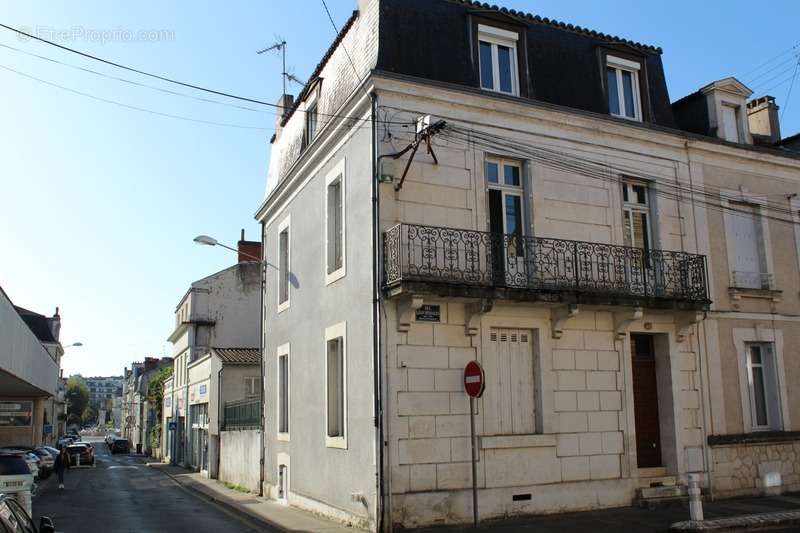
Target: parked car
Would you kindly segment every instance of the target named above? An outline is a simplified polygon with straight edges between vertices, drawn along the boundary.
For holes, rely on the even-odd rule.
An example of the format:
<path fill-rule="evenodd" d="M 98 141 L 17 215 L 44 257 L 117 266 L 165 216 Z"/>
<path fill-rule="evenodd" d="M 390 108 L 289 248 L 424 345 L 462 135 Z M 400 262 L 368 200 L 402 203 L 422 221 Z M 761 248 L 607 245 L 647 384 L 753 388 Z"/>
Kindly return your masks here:
<path fill-rule="evenodd" d="M 118 438 L 113 441 L 110 447 L 111 454 L 122 453 L 130 453 L 130 442 L 126 439 Z"/>
<path fill-rule="evenodd" d="M 109 448 L 115 439 L 120 438 L 114 433 L 108 433 L 105 438 L 105 441 Z"/>
<path fill-rule="evenodd" d="M 39 465 L 40 461 L 39 457 L 30 450 L 30 449 L 22 447 L 7 447 L 5 448 L 0 448 L 0 454 L 8 454 L 20 456 L 26 463 L 32 475 L 36 478 L 39 474 Z"/>
<path fill-rule="evenodd" d="M 20 454 L 11 453 L 11 454 L 0 452 L 0 493 L 8 493 L 31 490 L 34 482 L 33 475 L 24 458 Z"/>
<path fill-rule="evenodd" d="M 31 450 L 39 459 L 39 479 L 46 479 L 54 471 L 55 463 L 55 457 L 50 450 L 45 447 L 41 447 Z"/>
<path fill-rule="evenodd" d="M 75 441 L 72 437 L 65 436 L 60 438 L 57 442 L 57 444 L 58 448 L 62 448 L 69 445 L 73 444 Z"/>
<path fill-rule="evenodd" d="M 22 506 L 10 495 L 0 493 L 0 531 L 4 531 L 28 533 L 55 533 L 56 531 L 52 521 L 49 517 L 41 517 L 38 527 L 35 526 L 33 521 L 30 516 Z"/>
<path fill-rule="evenodd" d="M 84 444 L 74 444 L 67 447 L 67 451 L 70 457 L 70 465 L 74 466 L 83 465 L 95 465 L 94 449 Z"/>

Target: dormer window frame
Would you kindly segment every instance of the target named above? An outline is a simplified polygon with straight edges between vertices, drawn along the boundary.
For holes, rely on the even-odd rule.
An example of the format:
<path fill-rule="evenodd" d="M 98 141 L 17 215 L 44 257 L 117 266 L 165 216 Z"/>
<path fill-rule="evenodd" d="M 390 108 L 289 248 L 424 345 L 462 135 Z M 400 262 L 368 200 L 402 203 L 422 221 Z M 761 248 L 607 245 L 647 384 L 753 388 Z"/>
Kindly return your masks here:
<path fill-rule="evenodd" d="M 644 121 L 642 90 L 642 63 L 614 55 L 608 53 L 605 59 L 604 79 L 606 80 L 606 92 L 608 97 L 609 107 L 609 114 L 615 117 L 638 122 Z M 609 70 L 615 70 L 616 79 L 616 93 L 619 113 L 615 113 L 611 108 L 611 88 L 608 84 L 608 78 Z M 627 114 L 628 109 L 625 95 L 623 73 L 630 73 L 631 85 L 631 98 L 634 109 L 633 116 Z"/>
<path fill-rule="evenodd" d="M 503 18 L 482 14 L 471 16 L 470 32 L 471 36 L 475 84 L 482 91 L 507 97 L 528 98 L 530 93 L 526 52 L 526 28 Z M 511 91 L 500 90 L 499 46 L 510 48 Z M 481 75 L 481 41 L 488 43 L 491 47 L 492 67 L 492 87 L 483 87 Z"/>
<path fill-rule="evenodd" d="M 305 98 L 302 105 L 303 109 L 303 135 L 302 139 L 303 149 L 307 148 L 319 134 L 318 107 L 319 94 L 322 80 L 319 78 L 314 81 Z"/>

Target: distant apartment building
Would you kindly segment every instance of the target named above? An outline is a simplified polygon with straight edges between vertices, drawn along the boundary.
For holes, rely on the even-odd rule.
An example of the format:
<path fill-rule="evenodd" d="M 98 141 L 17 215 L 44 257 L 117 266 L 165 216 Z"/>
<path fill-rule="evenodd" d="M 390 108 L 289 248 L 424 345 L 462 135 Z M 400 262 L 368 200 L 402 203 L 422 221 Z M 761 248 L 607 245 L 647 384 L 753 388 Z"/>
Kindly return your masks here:
<path fill-rule="evenodd" d="M 51 318 L 14 305 L 4 291 L 0 287 L 0 447 L 10 445 L 31 445 L 54 444 L 59 426 L 59 415 L 63 413 L 63 396 L 59 392 L 60 359 L 63 354 L 63 349 L 59 341 L 60 329 L 60 316 L 57 311 Z"/>
<path fill-rule="evenodd" d="M 362 0 L 296 99 L 281 96 L 264 202 L 258 210 L 268 266 L 264 290 L 265 494 L 377 532 L 472 520 L 470 403 L 463 387 L 463 366 L 472 360 L 482 363 L 487 388 L 476 404 L 477 483 L 481 518 L 574 511 L 685 497 L 688 474 L 699 474 L 704 491 L 728 495 L 800 489 L 797 461 L 800 398 L 790 386 L 800 375 L 791 355 L 800 350 L 797 322 L 800 311 L 800 158 L 779 135 L 774 98 L 757 98 L 735 77 L 718 80 L 671 104 L 659 48 L 532 15 L 467 0 Z"/>
<path fill-rule="evenodd" d="M 89 392 L 89 404 L 97 408 L 107 408 L 106 406 L 113 403 L 113 399 L 117 396 L 121 396 L 122 390 L 123 376 L 111 376 L 109 377 L 91 377 L 83 378 Z"/>
<path fill-rule="evenodd" d="M 255 406 L 257 414 L 256 425 L 260 425 L 260 409 L 261 387 L 259 310 L 261 293 L 261 246 L 258 241 L 246 241 L 243 232 L 238 244 L 239 255 L 237 264 L 192 283 L 175 308 L 175 328 L 168 339 L 173 345 L 174 367 L 172 378 L 164 384 L 163 425 L 165 429 L 162 444 L 165 458 L 171 462 L 205 473 L 208 477 L 216 477 L 220 458 L 220 433 L 223 425 L 222 414 L 229 402 L 242 401 Z"/>

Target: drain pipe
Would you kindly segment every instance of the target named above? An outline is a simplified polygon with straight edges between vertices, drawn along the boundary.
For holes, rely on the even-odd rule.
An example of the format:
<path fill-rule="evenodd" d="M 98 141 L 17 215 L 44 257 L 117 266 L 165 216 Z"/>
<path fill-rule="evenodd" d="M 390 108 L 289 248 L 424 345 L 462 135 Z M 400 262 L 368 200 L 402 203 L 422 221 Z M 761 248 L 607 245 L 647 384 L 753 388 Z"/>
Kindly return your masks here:
<path fill-rule="evenodd" d="M 260 390 L 260 435 L 259 440 L 260 452 L 259 475 L 259 485 L 258 494 L 261 498 L 265 495 L 263 489 L 265 478 L 264 472 L 265 464 L 265 387 L 266 383 L 265 368 L 265 334 L 266 328 L 264 322 L 264 306 L 266 286 L 266 261 L 265 224 L 262 219 L 261 226 L 261 248 L 260 269 L 261 273 L 260 302 L 260 375 L 261 379 Z"/>
<path fill-rule="evenodd" d="M 374 417 L 376 445 L 378 449 L 378 457 L 376 473 L 376 502 L 375 517 L 378 532 L 383 532 L 384 522 L 384 446 L 382 396 L 380 339 L 380 314 L 381 292 L 379 269 L 381 256 L 380 249 L 380 209 L 378 183 L 378 143 L 376 115 L 378 97 L 374 90 L 370 93 L 371 107 L 371 120 L 372 152 L 371 156 L 372 170 L 371 188 L 372 200 L 372 221 L 373 259 L 372 263 L 373 301 L 373 333 Z"/>

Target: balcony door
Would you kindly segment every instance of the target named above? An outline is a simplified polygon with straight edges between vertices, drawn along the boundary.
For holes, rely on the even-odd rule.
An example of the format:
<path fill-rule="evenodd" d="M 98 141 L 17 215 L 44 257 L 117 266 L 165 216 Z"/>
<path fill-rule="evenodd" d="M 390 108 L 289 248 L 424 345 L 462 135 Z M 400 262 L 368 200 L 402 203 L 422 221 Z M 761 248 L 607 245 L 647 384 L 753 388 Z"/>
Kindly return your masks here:
<path fill-rule="evenodd" d="M 525 257 L 525 223 L 527 219 L 525 211 L 525 194 L 521 164 L 517 161 L 491 158 L 486 161 L 486 173 L 489 196 L 489 229 L 492 235 L 489 248 L 491 256 L 492 280 L 495 285 L 522 286 L 527 285 L 527 273 Z"/>
<path fill-rule="evenodd" d="M 626 285 L 638 292 L 646 293 L 652 296 L 663 291 L 663 273 L 656 267 L 661 262 L 652 260 L 651 256 L 652 238 L 649 189 L 646 183 L 634 181 L 624 181 L 622 185 L 623 199 L 623 237 L 625 246 L 635 248 L 641 251 L 628 254 L 628 264 L 625 270 L 627 278 Z"/>

